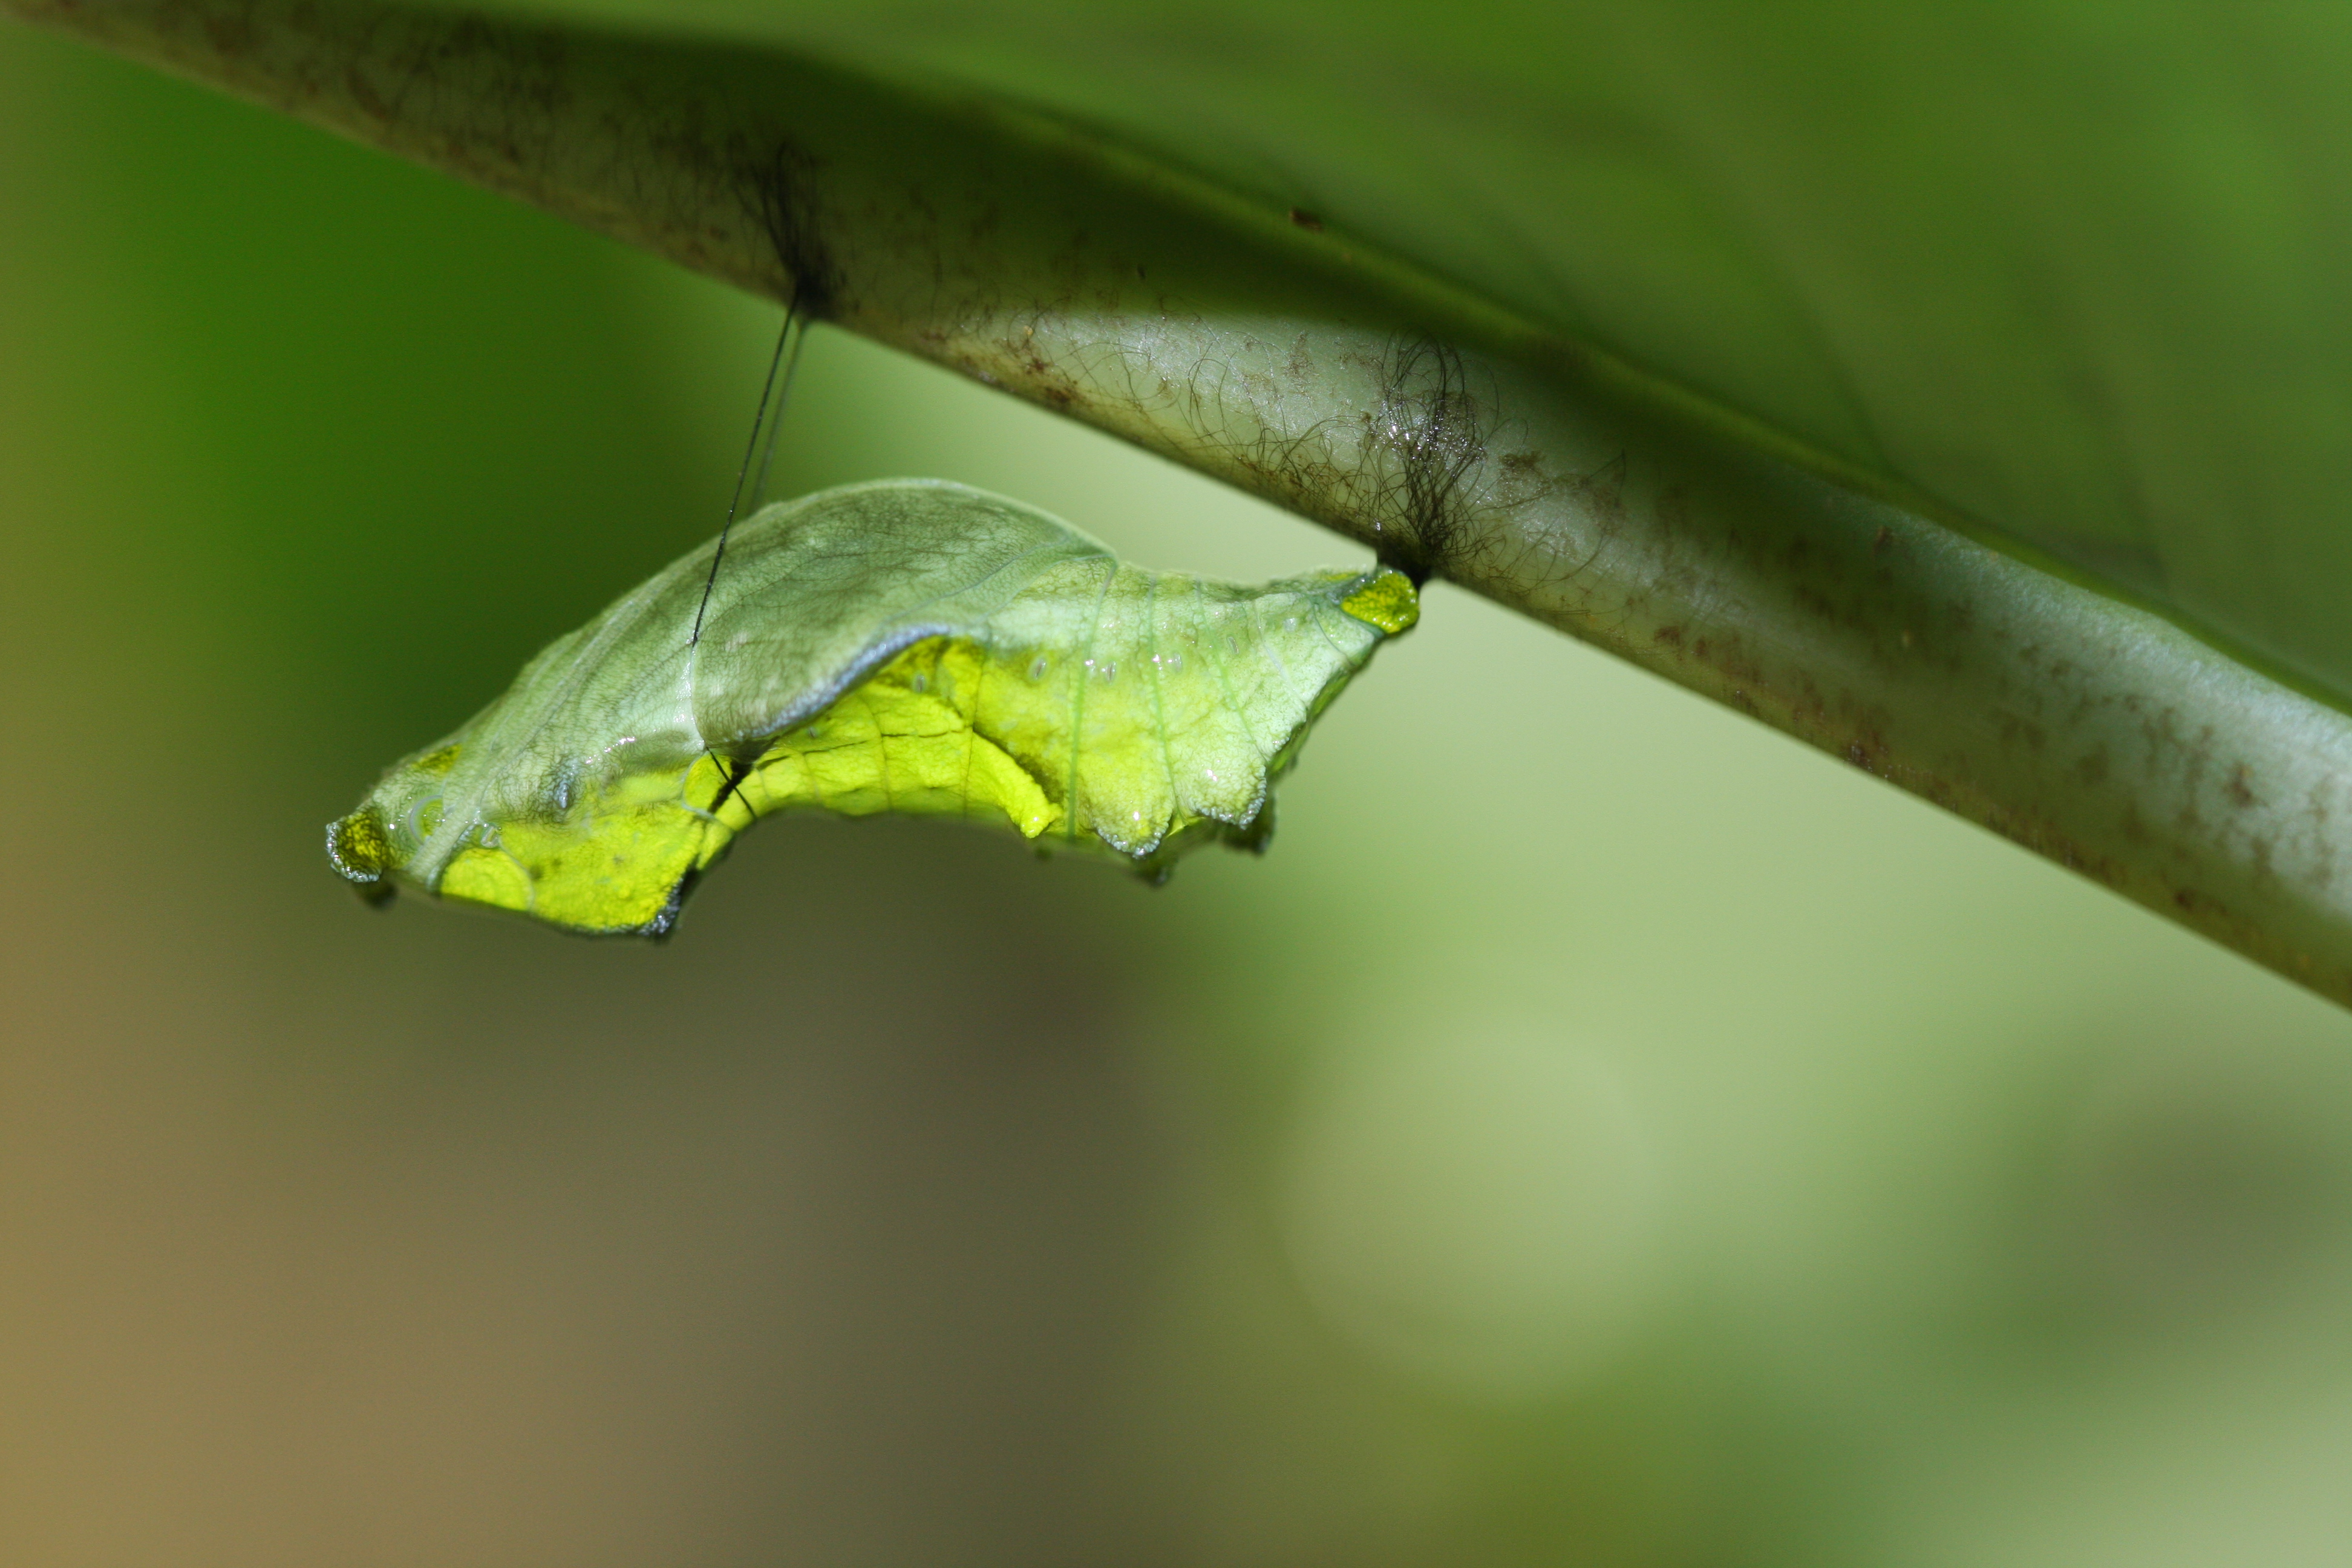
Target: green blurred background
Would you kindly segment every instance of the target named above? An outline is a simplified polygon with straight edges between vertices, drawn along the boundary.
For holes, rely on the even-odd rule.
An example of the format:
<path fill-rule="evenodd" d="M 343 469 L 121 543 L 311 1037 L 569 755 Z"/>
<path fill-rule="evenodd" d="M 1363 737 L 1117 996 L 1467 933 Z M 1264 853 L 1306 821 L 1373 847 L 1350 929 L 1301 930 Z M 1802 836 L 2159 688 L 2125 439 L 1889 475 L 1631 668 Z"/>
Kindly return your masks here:
<path fill-rule="evenodd" d="M 58 40 L 0 30 L 0 1560 L 21 1564 L 1261 1563 L 2120 1564 L 2340 1563 L 2352 1537 L 2352 1019 L 2143 912 L 1757 726 L 1448 590 L 1329 716 L 1288 785 L 1272 853 L 1192 861 L 1164 891 L 951 826 L 792 818 L 751 836 L 664 948 L 588 943 L 413 901 L 371 915 L 326 870 L 320 832 L 393 759 L 470 713 L 538 647 L 717 527 L 775 314 L 545 217 Z M 820 330 L 786 430 L 779 491 L 900 473 L 954 477 L 1045 505 L 1148 563 L 1252 577 L 1348 557 L 1343 542 L 1039 412 Z"/>

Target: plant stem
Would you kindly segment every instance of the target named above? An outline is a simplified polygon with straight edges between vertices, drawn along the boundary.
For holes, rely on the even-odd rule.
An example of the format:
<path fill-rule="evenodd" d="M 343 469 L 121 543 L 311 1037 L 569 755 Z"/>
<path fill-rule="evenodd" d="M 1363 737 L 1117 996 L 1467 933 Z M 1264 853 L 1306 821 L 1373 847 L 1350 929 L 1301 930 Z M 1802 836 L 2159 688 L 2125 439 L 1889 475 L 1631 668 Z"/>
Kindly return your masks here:
<path fill-rule="evenodd" d="M 454 174 L 947 365 L 1215 475 L 1735 707 L 2095 879 L 2339 1002 L 2352 1002 L 2352 856 L 2339 872 L 2336 823 L 2352 823 L 2352 720 L 2337 709 L 1891 486 L 1286 212 L 1263 209 L 1075 129 L 933 88 L 858 79 L 742 47 L 691 46 L 336 0 L 0 0 L 0 6 Z"/>

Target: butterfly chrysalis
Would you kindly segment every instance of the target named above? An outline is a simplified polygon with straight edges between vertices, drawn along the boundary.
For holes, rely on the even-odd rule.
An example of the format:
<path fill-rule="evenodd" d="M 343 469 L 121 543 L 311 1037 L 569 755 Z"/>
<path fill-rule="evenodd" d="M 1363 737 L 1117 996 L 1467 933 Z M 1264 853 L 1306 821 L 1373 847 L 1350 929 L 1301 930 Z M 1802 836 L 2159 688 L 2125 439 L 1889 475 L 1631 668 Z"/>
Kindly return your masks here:
<path fill-rule="evenodd" d="M 530 662 L 511 689 L 448 738 L 396 763 L 363 803 L 327 830 L 333 866 L 373 899 L 404 887 L 592 933 L 665 934 L 695 881 L 757 817 L 800 806 L 859 816 L 892 811 L 999 823 L 1038 843 L 1107 852 L 1159 879 L 1182 851 L 1209 841 L 1258 847 L 1271 827 L 1271 783 L 1292 761 L 1309 724 L 1384 640 L 1413 625 L 1419 604 L 1410 578 L 1388 567 L 1321 571 L 1255 587 L 1136 569 L 1069 525 L 1024 504 L 944 480 L 891 480 L 851 486 L 768 507 L 660 573 Z"/>

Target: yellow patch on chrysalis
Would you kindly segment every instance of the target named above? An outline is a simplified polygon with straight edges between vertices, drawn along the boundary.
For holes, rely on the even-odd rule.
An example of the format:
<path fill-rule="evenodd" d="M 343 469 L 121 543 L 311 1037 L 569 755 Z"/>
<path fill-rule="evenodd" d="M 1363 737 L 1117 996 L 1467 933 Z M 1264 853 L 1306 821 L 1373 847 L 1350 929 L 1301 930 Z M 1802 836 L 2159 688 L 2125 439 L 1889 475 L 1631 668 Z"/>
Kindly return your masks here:
<path fill-rule="evenodd" d="M 410 765 L 418 773 L 426 776 L 438 777 L 446 775 L 456 764 L 462 749 L 458 743 L 444 744 L 418 758 Z"/>
<path fill-rule="evenodd" d="M 1411 580 L 1402 573 L 1383 568 L 1339 604 L 1344 612 L 1390 636 L 1398 635 L 1416 625 L 1419 616 L 1418 595 Z"/>
<path fill-rule="evenodd" d="M 328 830 L 328 849 L 331 859 L 339 872 L 355 882 L 374 883 L 394 866 L 394 852 L 382 819 L 372 806 L 363 806 L 331 825 Z"/>
<path fill-rule="evenodd" d="M 816 721 L 782 734 L 759 760 L 739 791 L 745 802 L 741 821 L 803 805 L 856 816 L 888 812 L 1003 820 L 1033 840 L 1059 822 L 1065 812 L 1008 752 L 975 730 L 973 721 L 984 680 L 1008 673 L 990 670 L 987 652 L 969 640 L 935 638 L 909 647 L 825 710 Z"/>
<path fill-rule="evenodd" d="M 479 835 L 451 858 L 436 890 L 444 897 L 524 913 L 573 929 L 593 931 L 636 931 L 654 926 L 667 914 L 685 879 L 718 858 L 732 837 L 732 829 L 694 805 L 713 799 L 724 782 L 715 764 L 706 756 L 681 771 L 622 775 L 561 817 L 516 817 Z"/>
<path fill-rule="evenodd" d="M 459 847 L 444 870 L 436 891 L 444 898 L 519 912 L 583 931 L 627 931 L 656 928 L 670 913 L 684 883 L 720 858 L 735 834 L 760 817 L 803 806 L 858 816 L 887 812 L 1003 819 L 1027 837 L 1037 838 L 1065 815 L 1007 752 L 972 730 L 971 713 L 988 671 L 986 652 L 971 642 L 936 638 L 910 647 L 809 722 L 781 735 L 730 789 L 728 781 L 739 770 L 705 754 L 682 771 L 621 774 L 559 816 L 514 818 Z"/>

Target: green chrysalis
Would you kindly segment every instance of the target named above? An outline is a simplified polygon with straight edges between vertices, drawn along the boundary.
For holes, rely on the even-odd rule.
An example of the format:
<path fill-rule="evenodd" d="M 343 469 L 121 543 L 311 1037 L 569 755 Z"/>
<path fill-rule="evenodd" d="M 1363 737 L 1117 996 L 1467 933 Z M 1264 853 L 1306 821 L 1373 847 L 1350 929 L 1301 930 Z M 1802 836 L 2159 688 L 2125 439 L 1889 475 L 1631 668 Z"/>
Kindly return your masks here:
<path fill-rule="evenodd" d="M 333 866 L 373 898 L 403 886 L 593 933 L 666 933 L 696 879 L 755 818 L 801 805 L 856 816 L 893 811 L 1003 823 L 1033 840 L 1108 851 L 1158 878 L 1180 852 L 1213 838 L 1256 848 L 1271 827 L 1270 783 L 1291 763 L 1310 722 L 1384 640 L 1418 618 L 1414 586 L 1395 570 L 1321 571 L 1255 587 L 1138 570 L 1064 522 L 1026 505 L 943 480 L 859 484 L 765 508 L 733 532 L 709 596 L 714 542 L 678 561 L 536 657 L 508 691 L 446 740 L 396 763 L 360 807 L 327 830 Z"/>

